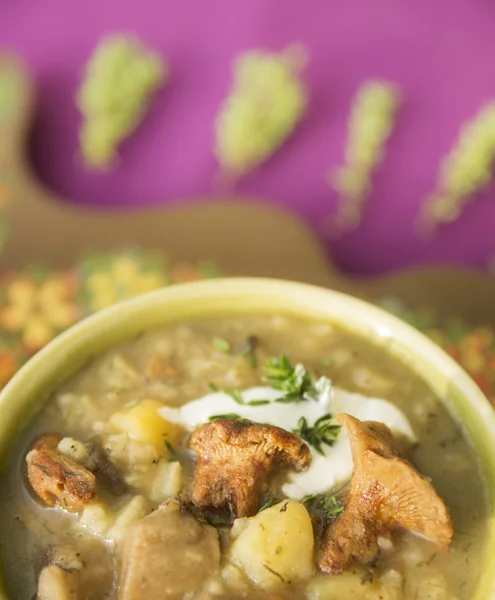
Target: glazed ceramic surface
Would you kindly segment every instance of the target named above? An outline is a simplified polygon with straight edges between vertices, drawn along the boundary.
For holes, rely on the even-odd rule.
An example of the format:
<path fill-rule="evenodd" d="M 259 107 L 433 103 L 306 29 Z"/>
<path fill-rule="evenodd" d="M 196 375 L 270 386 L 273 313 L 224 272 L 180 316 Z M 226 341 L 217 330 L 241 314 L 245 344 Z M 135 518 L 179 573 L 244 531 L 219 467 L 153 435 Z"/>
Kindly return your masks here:
<path fill-rule="evenodd" d="M 42 407 L 50 392 L 96 355 L 117 343 L 164 324 L 192 318 L 231 314 L 262 313 L 288 314 L 319 321 L 338 323 L 353 333 L 365 338 L 403 362 L 423 378 L 457 418 L 472 441 L 482 461 L 490 494 L 491 507 L 495 510 L 495 413 L 479 389 L 459 366 L 424 336 L 401 321 L 377 308 L 343 294 L 303 284 L 265 279 L 233 278 L 190 283 L 163 289 L 111 307 L 81 322 L 58 337 L 41 351 L 18 372 L 0 395 L 0 459 L 4 456 L 9 444 Z M 489 551 L 486 566 L 474 600 L 495 599 L 495 552 Z M 491 521 L 490 550 L 495 547 L 495 527 Z M 7 600 L 7 595 L 0 588 L 0 600 Z"/>

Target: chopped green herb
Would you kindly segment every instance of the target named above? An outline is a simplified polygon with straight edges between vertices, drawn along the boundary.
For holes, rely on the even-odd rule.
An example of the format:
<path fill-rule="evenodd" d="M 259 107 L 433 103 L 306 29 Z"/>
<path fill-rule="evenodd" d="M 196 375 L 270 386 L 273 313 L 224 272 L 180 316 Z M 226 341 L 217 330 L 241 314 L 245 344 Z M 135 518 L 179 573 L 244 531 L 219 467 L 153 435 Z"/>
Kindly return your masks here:
<path fill-rule="evenodd" d="M 240 391 L 234 388 L 229 390 L 224 390 L 224 392 L 230 396 L 236 403 L 241 405 L 245 405 L 245 402 Z"/>
<path fill-rule="evenodd" d="M 175 450 L 172 445 L 168 440 L 165 440 L 164 443 L 165 446 L 170 453 L 171 454 L 176 454 Z"/>
<path fill-rule="evenodd" d="M 229 353 L 231 349 L 231 345 L 229 341 L 224 338 L 220 337 L 214 337 L 212 340 L 212 344 L 215 349 L 220 352 L 227 354 Z"/>
<path fill-rule="evenodd" d="M 288 403 L 306 400 L 318 400 L 319 395 L 332 386 L 330 380 L 324 377 L 320 378 L 316 384 L 310 372 L 300 363 L 293 367 L 287 356 L 283 355 L 278 358 L 273 358 L 267 361 L 263 368 L 265 375 L 265 381 L 278 390 L 285 392 L 283 396 L 277 400 L 277 402 Z"/>
<path fill-rule="evenodd" d="M 302 501 L 303 504 L 309 504 L 316 500 L 318 497 L 317 493 L 312 495 L 309 495 L 303 498 Z"/>
<path fill-rule="evenodd" d="M 164 440 L 164 444 L 168 451 L 170 455 L 169 459 L 168 457 L 168 462 L 178 462 L 179 458 L 177 453 L 175 449 L 172 445 L 168 440 Z"/>
<path fill-rule="evenodd" d="M 312 506 L 317 510 L 320 511 L 324 520 L 335 519 L 344 509 L 344 504 L 334 495 L 328 495 L 320 494 L 318 495 L 313 495 L 305 497 L 302 501 L 303 504 L 308 504 Z"/>
<path fill-rule="evenodd" d="M 257 364 L 257 361 L 254 351 L 249 351 L 242 355 L 248 360 L 252 368 L 256 368 Z"/>
<path fill-rule="evenodd" d="M 221 391 L 226 394 L 230 396 L 237 404 L 245 406 L 260 406 L 270 404 L 270 400 L 266 399 L 258 399 L 249 401 L 245 401 L 242 395 L 241 391 L 235 388 L 227 389 L 222 390 L 212 383 L 210 383 L 209 386 L 212 391 L 216 392 Z"/>
<path fill-rule="evenodd" d="M 207 521 L 212 525 L 216 527 L 227 527 L 231 525 L 231 523 L 225 518 L 218 516 L 209 515 L 208 517 L 207 515 Z"/>
<path fill-rule="evenodd" d="M 304 440 L 314 448 L 318 453 L 323 454 L 322 445 L 325 444 L 331 446 L 337 439 L 341 426 L 333 421 L 333 416 L 329 413 L 328 413 L 317 420 L 313 426 L 309 426 L 305 417 L 301 417 L 298 421 L 298 427 L 292 431 Z"/>
<path fill-rule="evenodd" d="M 223 414 L 213 415 L 208 418 L 209 421 L 211 421 L 219 419 L 234 419 L 241 420 L 242 418 L 241 416 L 235 413 L 225 413 L 227 414 Z"/>
<path fill-rule="evenodd" d="M 293 394 L 287 394 L 275 400 L 275 402 L 280 403 L 286 403 L 284 404 L 299 402 L 304 399 L 298 394 L 297 393 Z"/>
<path fill-rule="evenodd" d="M 267 399 L 261 399 L 257 400 L 245 401 L 242 395 L 241 391 L 235 388 L 223 390 L 222 391 L 230 396 L 237 404 L 247 406 L 259 406 L 268 404 L 271 402 Z M 215 391 L 219 391 L 217 387 Z"/>
<path fill-rule="evenodd" d="M 278 500 L 275 498 L 270 494 L 267 498 L 263 505 L 261 507 L 258 512 L 260 512 L 278 503 Z"/>
<path fill-rule="evenodd" d="M 251 366 L 254 368 L 257 366 L 257 360 L 255 354 L 255 350 L 258 343 L 257 337 L 253 336 L 249 336 L 244 344 L 239 351 L 239 354 L 247 359 Z"/>
<path fill-rule="evenodd" d="M 194 515 L 197 520 L 202 523 L 214 526 L 215 527 L 227 527 L 231 525 L 231 524 L 227 519 L 220 516 L 208 514 L 202 511 L 194 511 Z"/>
<path fill-rule="evenodd" d="M 327 496 L 326 495 L 323 505 L 328 516 L 334 518 L 338 516 L 344 509 L 343 504 L 337 499 L 335 495 Z"/>

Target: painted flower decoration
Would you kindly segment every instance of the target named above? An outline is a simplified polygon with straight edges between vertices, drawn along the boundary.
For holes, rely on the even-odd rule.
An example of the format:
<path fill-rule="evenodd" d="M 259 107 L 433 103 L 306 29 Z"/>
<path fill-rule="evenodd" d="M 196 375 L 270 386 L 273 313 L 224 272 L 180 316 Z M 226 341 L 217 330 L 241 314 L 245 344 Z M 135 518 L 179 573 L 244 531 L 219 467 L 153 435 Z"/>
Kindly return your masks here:
<path fill-rule="evenodd" d="M 34 277 L 29 273 L 11 276 L 2 286 L 4 301 L 0 311 L 0 325 L 6 332 L 18 335 L 21 341 L 28 350 L 34 351 L 44 346 L 59 333 L 77 321 L 80 316 L 80 312 L 74 299 L 75 287 L 75 282 L 72 276 L 54 272 L 40 277 Z"/>
<path fill-rule="evenodd" d="M 234 82 L 233 89 L 221 108 L 216 120 L 215 154 L 220 165 L 222 172 L 231 177 L 240 176 L 252 170 L 272 155 L 289 137 L 302 117 L 307 104 L 307 91 L 299 76 L 299 72 L 306 64 L 306 53 L 299 47 L 291 47 L 279 54 L 253 50 L 241 54 L 234 63 Z"/>
<path fill-rule="evenodd" d="M 113 35 L 103 40 L 97 47 L 87 66 L 85 79 L 78 93 L 77 101 L 84 118 L 80 134 L 81 151 L 86 164 L 91 167 L 102 169 L 110 167 L 116 158 L 119 145 L 138 127 L 146 114 L 150 98 L 165 82 L 169 70 L 163 58 L 158 54 L 144 47 L 138 40 L 126 35 Z"/>
<path fill-rule="evenodd" d="M 136 249 L 125 249 L 111 253 L 88 256 L 75 269 L 62 272 L 41 268 L 32 267 L 21 273 L 11 272 L 0 279 L 0 389 L 33 354 L 57 335 L 87 314 L 114 303 L 161 287 L 167 284 L 220 276 L 220 269 L 216 263 L 204 261 L 197 264 L 179 263 L 169 266 L 163 254 Z"/>
<path fill-rule="evenodd" d="M 82 278 L 82 286 L 83 302 L 91 313 L 107 307 L 117 302 L 131 298 L 161 288 L 169 283 L 166 268 L 166 262 L 163 256 L 151 252 L 141 251 L 129 251 L 95 255 L 86 258 L 79 266 Z"/>
<path fill-rule="evenodd" d="M 351 111 L 348 138 L 345 154 L 346 162 L 345 166 L 333 169 L 330 174 L 330 184 L 339 193 L 340 201 L 337 212 L 331 224 L 332 229 L 338 234 L 356 228 L 361 222 L 364 205 L 372 189 L 372 177 L 385 156 L 385 144 L 393 131 L 402 93 L 397 85 L 388 81 L 370 80 L 363 83 L 358 90 Z"/>
<path fill-rule="evenodd" d="M 456 143 L 450 153 L 442 160 L 435 192 L 423 202 L 418 225 L 421 233 L 428 234 L 434 233 L 438 226 L 456 221 L 472 199 L 473 195 L 487 188 L 493 180 L 493 168 L 495 160 L 495 101 L 491 101 L 480 109 L 476 115 L 462 126 Z"/>

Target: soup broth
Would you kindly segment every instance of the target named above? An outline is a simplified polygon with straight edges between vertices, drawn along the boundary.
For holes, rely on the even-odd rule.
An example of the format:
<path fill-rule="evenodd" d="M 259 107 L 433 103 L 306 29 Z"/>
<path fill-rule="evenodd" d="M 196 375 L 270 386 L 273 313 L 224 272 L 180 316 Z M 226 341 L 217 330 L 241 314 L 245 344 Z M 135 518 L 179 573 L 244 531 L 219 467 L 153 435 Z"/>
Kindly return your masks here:
<path fill-rule="evenodd" d="M 310 600 L 355 599 L 470 600 L 484 561 L 489 504 L 480 464 L 461 428 L 426 383 L 394 358 L 336 325 L 307 322 L 289 316 L 243 316 L 193 321 L 144 333 L 95 359 L 54 394 L 9 455 L 0 490 L 0 558 L 11 599 L 64 599 L 220 599 Z M 445 501 L 444 530 L 435 541 L 395 514 L 386 516 L 389 490 L 377 474 L 381 493 L 366 523 L 371 529 L 366 553 L 354 552 L 341 563 L 335 557 L 345 551 L 336 524 L 351 520 L 351 498 L 359 492 L 357 455 L 349 450 L 354 426 L 385 448 L 374 455 L 414 474 L 413 480 Z M 370 421 L 387 423 L 394 437 L 389 455 L 388 433 L 365 424 Z M 404 511 L 417 510 L 416 498 L 404 499 Z M 357 420 L 334 420 L 338 413 L 352 414 Z M 453 539 L 448 538 L 449 512 L 453 526 Z M 414 485 L 398 478 L 396 486 Z M 328 540 L 333 550 L 325 554 Z"/>

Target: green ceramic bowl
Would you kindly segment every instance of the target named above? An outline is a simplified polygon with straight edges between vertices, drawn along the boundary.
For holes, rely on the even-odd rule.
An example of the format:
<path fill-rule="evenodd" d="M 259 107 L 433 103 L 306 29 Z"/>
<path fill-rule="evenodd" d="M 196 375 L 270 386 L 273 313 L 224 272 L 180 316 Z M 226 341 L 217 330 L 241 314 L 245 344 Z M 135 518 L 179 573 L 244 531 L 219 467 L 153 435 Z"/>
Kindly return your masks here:
<path fill-rule="evenodd" d="M 481 458 L 490 492 L 492 511 L 495 507 L 495 413 L 479 389 L 463 370 L 440 349 L 420 333 L 396 318 L 373 306 L 339 293 L 302 284 L 264 279 L 237 278 L 214 280 L 172 286 L 111 307 L 79 323 L 50 343 L 20 370 L 0 395 L 0 461 L 13 440 L 42 407 L 50 392 L 78 370 L 92 357 L 119 342 L 161 325 L 190 318 L 229 314 L 261 313 L 288 314 L 320 321 L 338 323 L 406 363 L 429 383 L 438 396 L 442 398 L 464 428 Z M 474 600 L 495 600 L 495 528 L 492 520 L 490 524 L 490 550 Z M 8 599 L 0 581 L 0 600 Z"/>

